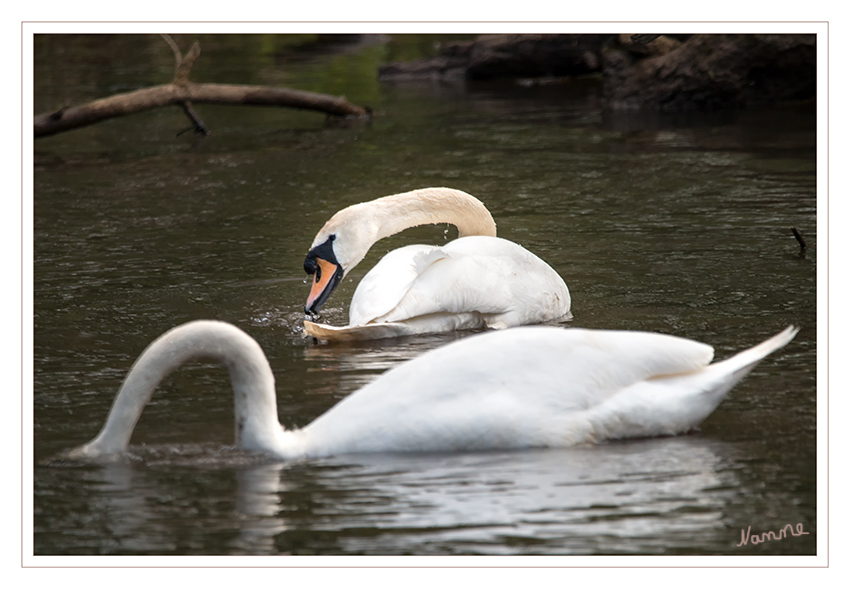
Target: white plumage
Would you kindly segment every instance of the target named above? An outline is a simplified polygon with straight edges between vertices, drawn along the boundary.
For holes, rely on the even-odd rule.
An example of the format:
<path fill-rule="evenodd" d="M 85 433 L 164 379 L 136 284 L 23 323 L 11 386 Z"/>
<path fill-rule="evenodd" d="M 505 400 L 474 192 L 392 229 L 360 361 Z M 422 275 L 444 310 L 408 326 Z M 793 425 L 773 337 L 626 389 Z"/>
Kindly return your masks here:
<path fill-rule="evenodd" d="M 368 452 L 455 451 L 567 446 L 619 438 L 680 434 L 696 427 L 719 405 L 726 393 L 764 357 L 790 342 L 798 331 L 791 327 L 763 343 L 712 365 L 713 348 L 705 344 L 660 334 L 534 326 L 474 335 L 431 351 L 393 369 L 352 394 L 301 430 L 286 431 L 278 423 L 274 379 L 262 350 L 252 338 L 232 325 L 213 321 L 195 321 L 169 331 L 148 347 L 129 372 L 100 434 L 93 441 L 70 452 L 72 457 L 89 458 L 125 451 L 136 423 L 157 384 L 181 364 L 196 358 L 214 358 L 229 367 L 235 395 L 237 445 L 243 449 L 267 452 L 282 459 Z"/>
<path fill-rule="evenodd" d="M 570 293 L 562 278 L 544 261 L 519 245 L 495 236 L 495 224 L 483 204 L 468 194 L 448 188 L 429 188 L 382 198 L 352 206 L 337 213 L 317 235 L 305 264 L 307 271 L 318 269 L 306 308 L 308 312 L 316 311 L 331 293 L 337 282 L 361 260 L 374 242 L 406 228 L 426 223 L 447 222 L 458 226 L 460 237 L 444 246 L 412 245 L 389 252 L 360 282 L 351 301 L 348 327 L 336 327 L 305 320 L 305 333 L 326 339 L 366 339 L 484 327 L 503 328 L 555 320 L 566 315 L 570 308 Z M 332 281 L 329 272 L 335 272 L 340 277 Z"/>

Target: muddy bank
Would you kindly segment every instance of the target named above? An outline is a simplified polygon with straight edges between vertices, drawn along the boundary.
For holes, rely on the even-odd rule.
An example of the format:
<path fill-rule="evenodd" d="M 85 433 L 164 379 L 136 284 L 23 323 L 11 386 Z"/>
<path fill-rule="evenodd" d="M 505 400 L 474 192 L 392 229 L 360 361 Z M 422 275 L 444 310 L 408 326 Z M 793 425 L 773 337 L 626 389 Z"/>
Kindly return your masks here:
<path fill-rule="evenodd" d="M 816 35 L 572 35 L 515 34 L 511 35 L 483 35 L 472 41 L 447 44 L 436 57 L 414 62 L 394 63 L 379 68 L 381 81 L 432 80 L 437 81 L 558 78 L 591 75 L 601 76 L 605 106 L 612 110 L 647 109 L 664 111 L 707 110 L 773 104 L 814 99 L 816 89 Z"/>

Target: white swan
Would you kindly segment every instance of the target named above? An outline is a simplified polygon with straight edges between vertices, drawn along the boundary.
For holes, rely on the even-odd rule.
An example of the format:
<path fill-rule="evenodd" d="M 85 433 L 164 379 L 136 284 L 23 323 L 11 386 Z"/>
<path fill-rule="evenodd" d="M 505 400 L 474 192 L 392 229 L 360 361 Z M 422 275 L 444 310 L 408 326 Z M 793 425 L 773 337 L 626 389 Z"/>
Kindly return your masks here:
<path fill-rule="evenodd" d="M 336 213 L 318 233 L 305 260 L 304 269 L 315 278 L 305 306 L 305 313 L 315 314 L 347 273 L 361 261 L 375 242 L 408 228 L 424 224 L 449 223 L 458 227 L 459 238 L 443 246 L 413 245 L 396 249 L 385 256 L 360 282 L 351 301 L 348 327 L 337 327 L 305 321 L 305 334 L 329 340 L 366 339 L 484 327 L 503 328 L 548 321 L 562 317 L 570 311 L 570 294 L 562 278 L 545 262 L 518 244 L 496 237 L 496 226 L 489 212 L 479 200 L 464 192 L 448 188 L 427 188 L 389 196 L 351 206 Z"/>
<path fill-rule="evenodd" d="M 258 343 L 234 325 L 214 321 L 196 321 L 172 329 L 152 343 L 138 359 L 124 381 L 101 432 L 94 440 L 69 452 L 72 458 L 91 458 L 125 451 L 138 418 L 159 382 L 177 367 L 192 359 L 212 358 L 228 366 L 235 397 L 236 444 L 242 449 L 266 452 L 283 459 L 352 453 L 471 450 L 567 446 L 616 438 L 671 435 L 691 430 L 714 411 L 728 391 L 764 357 L 787 344 L 798 331 L 792 327 L 754 347 L 710 366 L 713 350 L 708 345 L 676 337 L 651 333 L 534 326 L 474 335 L 428 352 L 393 369 L 349 396 L 301 430 L 287 431 L 279 424 L 273 374 Z"/>

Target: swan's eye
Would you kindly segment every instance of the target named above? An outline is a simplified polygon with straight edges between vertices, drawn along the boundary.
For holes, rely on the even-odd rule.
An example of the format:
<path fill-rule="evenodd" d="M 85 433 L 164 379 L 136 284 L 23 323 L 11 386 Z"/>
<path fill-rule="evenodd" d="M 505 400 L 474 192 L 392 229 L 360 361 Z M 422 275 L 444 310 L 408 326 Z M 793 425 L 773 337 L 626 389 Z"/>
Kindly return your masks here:
<path fill-rule="evenodd" d="M 320 262 L 328 262 L 335 266 L 339 264 L 337 264 L 332 244 L 336 237 L 335 235 L 332 235 L 320 245 L 311 249 L 304 261 L 304 270 L 309 275 L 317 274 L 317 277 L 320 278 L 322 274 L 318 274 L 318 267 Z"/>
<path fill-rule="evenodd" d="M 317 265 L 316 261 L 312 254 L 307 254 L 309 255 L 305 258 L 304 267 L 305 272 L 309 275 L 313 275 L 315 273 Z"/>

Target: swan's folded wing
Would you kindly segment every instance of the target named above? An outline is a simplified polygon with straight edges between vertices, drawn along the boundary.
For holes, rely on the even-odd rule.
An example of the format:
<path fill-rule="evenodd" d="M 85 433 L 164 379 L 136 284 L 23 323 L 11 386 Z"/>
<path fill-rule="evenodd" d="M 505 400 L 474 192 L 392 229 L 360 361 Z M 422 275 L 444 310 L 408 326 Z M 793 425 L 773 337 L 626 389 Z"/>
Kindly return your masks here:
<path fill-rule="evenodd" d="M 359 283 L 352 298 L 349 314 L 349 325 L 354 326 L 361 326 L 392 311 L 407 293 L 417 278 L 433 264 L 449 256 L 438 247 L 425 245 L 411 245 L 391 251 L 376 264 Z"/>
<path fill-rule="evenodd" d="M 564 315 L 570 308 L 569 292 L 564 282 L 555 271 L 539 258 L 515 243 L 494 237 L 474 236 L 456 240 L 426 255 L 419 254 L 415 259 L 415 275 L 413 281 L 405 284 L 405 290 L 396 289 L 391 304 L 383 304 L 379 310 L 383 314 L 371 313 L 370 321 L 383 322 L 405 322 L 417 317 L 446 313 L 477 313 L 487 325 L 502 327 L 547 321 Z M 352 309 L 361 304 L 367 306 L 355 293 L 358 305 L 352 300 Z"/>
<path fill-rule="evenodd" d="M 534 405 L 544 411 L 590 408 L 617 392 L 647 379 L 692 372 L 709 364 L 714 350 L 706 344 L 671 336 L 641 332 L 592 330 L 543 326 L 529 326 L 471 336 L 434 350 L 392 369 L 332 409 L 326 416 L 362 406 L 366 414 L 370 407 L 393 405 L 393 412 L 404 413 L 403 407 L 409 403 L 413 411 L 453 413 L 452 404 L 486 403 L 493 390 L 512 391 L 522 403 Z"/>
<path fill-rule="evenodd" d="M 711 346 L 691 340 L 663 334 L 634 331 L 621 331 L 569 329 L 566 336 L 556 346 L 564 360 L 560 370 L 571 375 L 570 379 L 578 390 L 586 391 L 588 407 L 603 401 L 610 395 L 640 382 L 673 376 L 689 374 L 708 366 L 715 352 Z"/>
<path fill-rule="evenodd" d="M 473 336 L 428 353 L 428 359 L 394 369 L 410 389 L 421 388 L 418 393 L 406 393 L 414 396 L 429 395 L 434 402 L 450 401 L 452 395 L 469 396 L 472 390 L 478 391 L 483 402 L 492 389 L 513 390 L 525 402 L 537 403 L 550 409 L 584 409 L 602 402 L 610 396 L 636 383 L 655 378 L 689 373 L 707 366 L 713 357 L 712 346 L 681 338 L 653 333 L 625 331 L 611 331 L 531 326 Z M 410 381 L 424 381 L 416 387 L 411 387 Z"/>
<path fill-rule="evenodd" d="M 523 445 L 560 445 L 592 439 L 593 429 L 586 412 L 622 391 L 647 379 L 697 370 L 709 363 L 713 354 L 711 346 L 675 337 L 637 332 L 613 332 L 533 326 L 471 336 L 429 352 L 391 370 L 348 397 L 304 429 L 309 436 L 330 440 L 347 451 L 367 451 L 378 447 L 405 450 L 446 447 L 441 440 L 452 439 L 451 448 L 497 447 L 492 435 L 520 436 Z"/>

